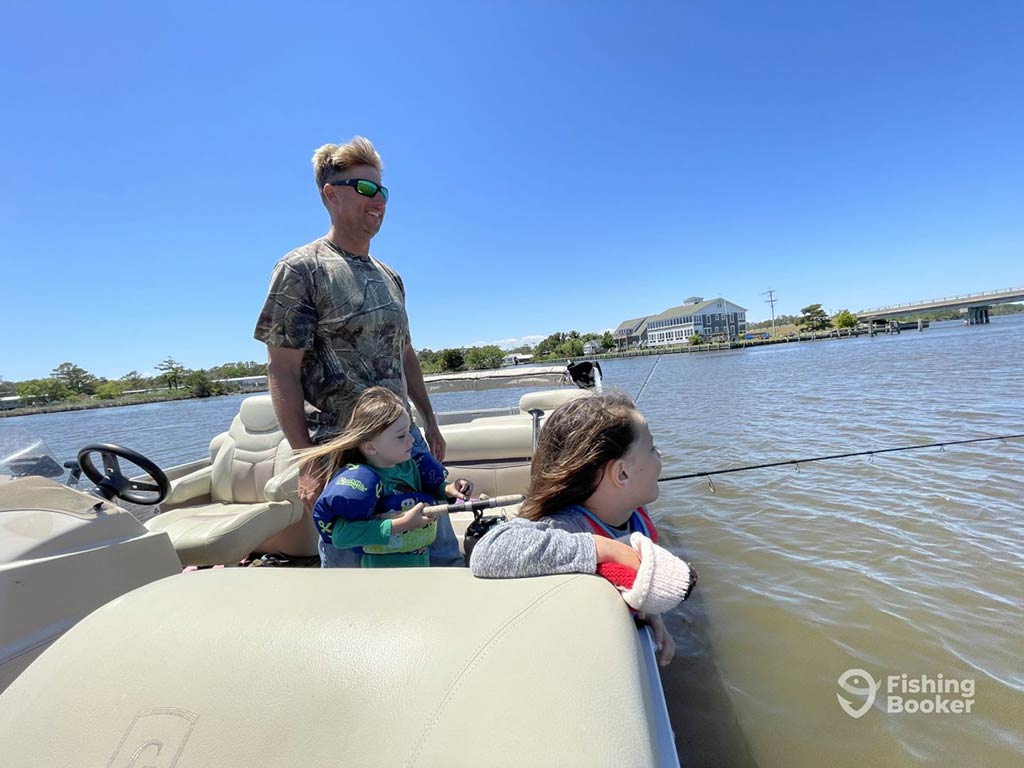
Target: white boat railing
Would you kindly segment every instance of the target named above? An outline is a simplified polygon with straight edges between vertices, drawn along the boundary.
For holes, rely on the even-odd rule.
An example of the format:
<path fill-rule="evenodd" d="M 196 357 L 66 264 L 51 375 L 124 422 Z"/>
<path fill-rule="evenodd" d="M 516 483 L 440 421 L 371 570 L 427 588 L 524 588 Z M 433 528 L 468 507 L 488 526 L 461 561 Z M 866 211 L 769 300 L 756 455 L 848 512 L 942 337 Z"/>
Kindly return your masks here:
<path fill-rule="evenodd" d="M 429 375 L 423 377 L 429 394 L 449 392 L 480 391 L 502 388 L 555 387 L 573 384 L 565 365 L 555 366 L 529 366 Z"/>

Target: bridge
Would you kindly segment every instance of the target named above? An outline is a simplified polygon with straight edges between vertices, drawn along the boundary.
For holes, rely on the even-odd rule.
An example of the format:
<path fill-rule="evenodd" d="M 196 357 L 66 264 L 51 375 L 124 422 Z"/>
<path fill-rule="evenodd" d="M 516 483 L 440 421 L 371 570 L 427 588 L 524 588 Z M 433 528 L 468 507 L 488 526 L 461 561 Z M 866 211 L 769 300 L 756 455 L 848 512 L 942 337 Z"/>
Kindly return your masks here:
<path fill-rule="evenodd" d="M 967 309 L 967 322 L 971 325 L 988 323 L 990 306 L 994 304 L 1024 301 L 1024 288 L 1009 289 L 956 296 L 862 310 L 856 313 L 859 320 L 872 324 L 904 316 L 938 310 L 955 309 Z"/>

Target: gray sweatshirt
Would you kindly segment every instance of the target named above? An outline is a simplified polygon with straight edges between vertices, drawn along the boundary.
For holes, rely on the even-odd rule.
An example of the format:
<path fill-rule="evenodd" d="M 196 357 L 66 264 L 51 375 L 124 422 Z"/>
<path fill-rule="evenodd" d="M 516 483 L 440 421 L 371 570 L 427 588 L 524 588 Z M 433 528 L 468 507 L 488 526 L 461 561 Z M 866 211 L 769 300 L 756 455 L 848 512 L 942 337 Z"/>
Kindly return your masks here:
<path fill-rule="evenodd" d="M 595 573 L 597 565 L 593 529 L 583 515 L 573 510 L 567 510 L 544 518 L 536 522 L 520 518 L 515 518 L 492 529 L 473 548 L 470 567 L 474 576 L 485 578 L 514 578 L 569 573 Z"/>

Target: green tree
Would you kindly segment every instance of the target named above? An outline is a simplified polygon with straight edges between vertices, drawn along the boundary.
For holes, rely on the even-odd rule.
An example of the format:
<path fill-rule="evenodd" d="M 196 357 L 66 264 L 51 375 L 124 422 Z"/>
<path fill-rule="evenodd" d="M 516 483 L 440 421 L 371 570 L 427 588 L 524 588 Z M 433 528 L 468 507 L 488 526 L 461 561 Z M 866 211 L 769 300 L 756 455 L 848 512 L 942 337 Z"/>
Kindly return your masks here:
<path fill-rule="evenodd" d="M 193 397 L 200 398 L 204 398 L 218 394 L 222 394 L 223 390 L 222 386 L 212 381 L 207 373 L 202 370 L 194 370 L 188 372 L 183 381 L 190 391 Z"/>
<path fill-rule="evenodd" d="M 97 382 L 95 377 L 87 371 L 79 366 L 69 362 L 61 364 L 51 372 L 51 377 L 60 380 L 69 391 L 81 394 L 90 394 L 94 393 Z"/>
<path fill-rule="evenodd" d="M 140 389 L 145 380 L 139 372 L 135 370 L 132 370 L 121 377 L 119 380 L 122 385 L 122 390 Z"/>
<path fill-rule="evenodd" d="M 547 357 L 557 353 L 558 349 L 567 339 L 567 335 L 561 332 L 557 332 L 550 335 L 536 345 L 534 353 L 537 357 Z"/>
<path fill-rule="evenodd" d="M 156 366 L 156 370 L 161 371 L 169 389 L 178 389 L 186 369 L 182 365 L 170 356 Z"/>
<path fill-rule="evenodd" d="M 578 336 L 567 338 L 556 350 L 557 356 L 561 358 L 583 357 L 583 347 L 584 341 Z"/>
<path fill-rule="evenodd" d="M 612 349 L 616 347 L 616 343 L 613 336 L 610 331 L 606 331 L 601 337 L 601 345 L 604 350 L 608 350 Z"/>
<path fill-rule="evenodd" d="M 96 387 L 95 395 L 97 399 L 104 400 L 110 400 L 121 396 L 125 387 L 121 381 L 108 381 L 100 384 Z"/>
<path fill-rule="evenodd" d="M 21 382 L 16 385 L 17 394 L 30 403 L 35 401 L 50 402 L 67 399 L 73 394 L 61 380 L 52 377 L 47 379 L 38 379 Z"/>
<path fill-rule="evenodd" d="M 807 327 L 812 332 L 819 329 L 827 328 L 829 324 L 827 313 L 822 308 L 822 304 L 813 304 L 801 309 L 801 317 L 796 320 L 797 324 Z"/>
<path fill-rule="evenodd" d="M 0 396 L 14 395 L 17 391 L 15 382 L 5 381 L 1 375 L 0 377 Z"/>
<path fill-rule="evenodd" d="M 493 345 L 487 345 L 480 347 L 473 347 L 467 350 L 465 356 L 465 363 L 467 368 L 471 370 L 478 370 L 500 368 L 504 355 L 500 347 Z"/>
<path fill-rule="evenodd" d="M 858 322 L 858 317 L 846 309 L 844 309 L 836 313 L 832 318 L 832 323 L 834 327 L 842 329 L 854 328 Z"/>
<path fill-rule="evenodd" d="M 703 336 L 699 334 L 693 334 L 689 339 L 689 344 L 694 346 L 704 344 L 705 340 Z"/>
<path fill-rule="evenodd" d="M 439 358 L 439 353 L 427 348 L 417 351 L 417 357 L 420 363 L 421 368 L 424 373 L 434 373 L 440 371 Z"/>
<path fill-rule="evenodd" d="M 211 379 L 235 378 L 266 375 L 267 373 L 267 364 L 253 361 L 237 361 L 239 362 L 227 363 L 208 369 L 206 372 Z"/>
<path fill-rule="evenodd" d="M 465 363 L 465 357 L 462 348 L 453 348 L 451 349 L 443 349 L 438 354 L 439 356 L 440 370 L 446 372 L 455 372 L 463 370 Z"/>

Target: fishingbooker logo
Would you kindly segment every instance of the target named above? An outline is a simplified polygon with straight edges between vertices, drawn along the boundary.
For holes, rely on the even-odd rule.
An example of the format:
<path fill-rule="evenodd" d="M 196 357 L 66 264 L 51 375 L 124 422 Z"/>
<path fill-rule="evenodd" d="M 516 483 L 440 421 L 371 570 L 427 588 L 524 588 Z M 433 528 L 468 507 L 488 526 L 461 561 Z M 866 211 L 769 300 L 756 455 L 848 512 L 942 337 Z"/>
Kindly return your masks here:
<path fill-rule="evenodd" d="M 970 714 L 975 700 L 975 680 L 971 678 L 949 678 L 940 673 L 934 677 L 926 674 L 914 676 L 904 673 L 887 675 L 883 680 L 877 680 L 868 672 L 857 667 L 846 671 L 836 681 L 844 692 L 864 699 L 858 702 L 851 701 L 837 692 L 837 700 L 846 714 L 856 719 L 861 717 L 871 709 L 883 684 L 885 688 L 884 711 L 889 714 Z"/>
<path fill-rule="evenodd" d="M 844 711 L 850 716 L 856 719 L 864 715 L 874 703 L 879 685 L 870 674 L 861 669 L 853 668 L 843 673 L 837 681 L 840 688 L 848 693 L 866 697 L 859 708 L 838 693 L 837 698 Z"/>

